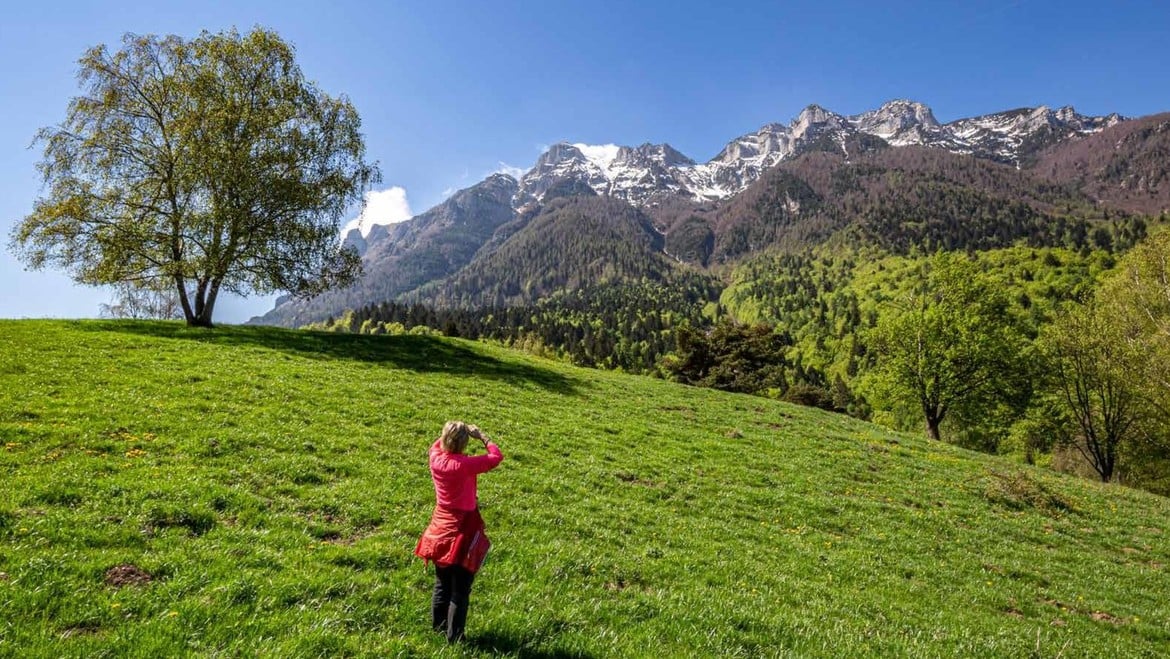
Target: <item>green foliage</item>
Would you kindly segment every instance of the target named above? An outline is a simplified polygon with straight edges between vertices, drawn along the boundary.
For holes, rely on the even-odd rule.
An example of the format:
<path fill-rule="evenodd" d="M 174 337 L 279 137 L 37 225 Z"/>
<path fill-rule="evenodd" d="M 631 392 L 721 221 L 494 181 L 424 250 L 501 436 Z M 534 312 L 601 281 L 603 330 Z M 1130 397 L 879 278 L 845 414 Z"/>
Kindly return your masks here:
<path fill-rule="evenodd" d="M 352 280 L 361 267 L 356 252 L 336 249 L 337 222 L 378 176 L 377 168 L 365 163 L 359 116 L 347 99 L 330 97 L 304 78 L 295 61 L 293 48 L 273 32 L 258 28 L 247 34 L 205 32 L 195 38 L 126 35 L 117 53 L 96 45 L 80 59 L 81 94 L 70 101 L 65 122 L 39 132 L 45 155 L 40 167 L 48 193 L 13 231 L 12 244 L 32 267 L 52 266 L 67 270 L 76 281 L 87 284 L 129 284 L 153 291 L 173 288 L 189 325 L 210 325 L 218 292 L 265 293 L 282 290 L 308 296 Z"/>
<path fill-rule="evenodd" d="M 1158 570 L 1170 560 L 1163 530 L 1170 506 L 1164 497 L 1062 476 L 788 403 L 571 366 L 485 344 L 428 336 L 365 336 L 244 327 L 189 329 L 180 323 L 0 321 L 0 605 L 0 655 L 41 656 L 754 656 L 1011 656 L 1026 652 L 1055 656 L 1157 656 L 1170 640 L 1170 586 Z M 452 651 L 429 627 L 430 575 L 410 552 L 434 505 L 424 452 L 445 419 L 473 419 L 499 440 L 507 457 L 500 469 L 479 480 L 480 503 L 495 546 L 475 585 L 467 645 Z"/>
<path fill-rule="evenodd" d="M 1041 337 L 1054 375 L 1052 388 L 1067 420 L 1059 437 L 1086 457 L 1101 478 L 1107 481 L 1120 473 L 1126 482 L 1161 492 L 1170 492 L 1170 395 L 1167 364 L 1170 359 L 1170 291 L 1166 254 L 1170 254 L 1170 235 L 1163 230 L 1125 256 L 1112 277 L 1084 304 L 1071 306 Z"/>
<path fill-rule="evenodd" d="M 917 408 L 922 414 L 929 437 L 939 440 L 941 423 L 951 414 L 962 425 L 970 425 L 1002 405 L 1022 409 L 1027 403 L 1030 374 L 1022 367 L 1026 339 L 1020 324 L 1012 317 L 1009 299 L 1001 288 L 986 280 L 972 261 L 942 253 L 926 261 L 909 295 L 888 306 L 868 338 L 877 356 L 870 383 L 871 401 L 877 406 Z"/>
<path fill-rule="evenodd" d="M 744 326 L 724 318 L 710 332 L 685 327 L 678 331 L 676 355 L 664 362 L 664 369 L 679 382 L 734 392 L 757 393 L 772 390 L 786 391 L 788 387 L 785 372 L 784 352 L 789 345 L 767 325 Z"/>
<path fill-rule="evenodd" d="M 865 419 L 872 411 L 860 383 L 878 360 L 868 337 L 882 312 L 890 314 L 891 305 L 914 294 L 917 278 L 930 256 L 891 256 L 876 250 L 823 249 L 801 254 L 768 254 L 748 260 L 733 271 L 731 284 L 725 289 L 720 301 L 731 315 L 744 322 L 764 322 L 774 325 L 778 333 L 791 337 L 792 347 L 786 357 L 815 382 L 832 382 L 835 397 L 852 402 L 835 406 Z M 1011 315 L 1018 319 L 1026 336 L 1034 336 L 1040 328 L 1051 322 L 1059 306 L 1070 300 L 1083 299 L 1091 293 L 1099 277 L 1114 265 L 1114 256 L 1104 252 L 1079 253 L 1059 248 L 1018 247 L 974 253 L 972 266 L 986 286 L 1001 289 L 1008 300 Z M 950 437 L 971 447 L 994 452 L 1010 427 L 1012 408 L 999 408 L 994 416 L 982 416 L 977 428 L 956 425 Z M 921 409 L 900 408 L 888 396 L 875 418 L 895 427 L 908 428 L 920 425 Z"/>
<path fill-rule="evenodd" d="M 1043 464 L 1048 462 L 1047 458 L 1051 453 L 1067 436 L 1067 431 L 1075 422 L 1069 416 L 1069 412 L 1060 397 L 1052 393 L 1045 385 L 1050 379 L 1050 374 L 1045 373 L 1027 409 L 1021 417 L 1013 422 L 1006 438 L 996 449 L 1001 454 L 1020 454 L 1028 464 Z"/>
<path fill-rule="evenodd" d="M 1118 268 L 1116 276 L 1106 283 L 1102 290 L 1101 299 L 1120 324 L 1127 340 L 1133 344 L 1132 348 L 1146 356 L 1140 370 L 1149 386 L 1148 397 L 1164 415 L 1170 416 L 1170 230 L 1162 229 L 1127 255 Z"/>

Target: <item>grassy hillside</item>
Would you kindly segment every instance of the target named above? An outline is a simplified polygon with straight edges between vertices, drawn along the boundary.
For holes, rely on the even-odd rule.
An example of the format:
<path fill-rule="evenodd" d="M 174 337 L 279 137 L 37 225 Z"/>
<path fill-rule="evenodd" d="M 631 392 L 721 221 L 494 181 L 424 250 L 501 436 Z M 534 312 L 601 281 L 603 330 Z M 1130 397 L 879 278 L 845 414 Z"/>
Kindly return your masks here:
<path fill-rule="evenodd" d="M 771 401 L 561 365 L 487 346 L 431 337 L 334 335 L 251 327 L 198 331 L 160 323 L 0 321 L 0 656 L 153 656 L 187 654 L 296 656 L 491 655 L 538 657 L 667 656 L 1155 656 L 1170 647 L 1170 545 L 1164 533 L 1170 502 L 1152 495 L 1054 475 L 877 428 L 851 419 Z M 481 503 L 495 546 L 473 592 L 468 645 L 450 650 L 428 628 L 430 576 L 410 553 L 434 502 L 424 454 L 445 419 L 473 420 L 498 439 L 508 459 L 480 482 Z"/>

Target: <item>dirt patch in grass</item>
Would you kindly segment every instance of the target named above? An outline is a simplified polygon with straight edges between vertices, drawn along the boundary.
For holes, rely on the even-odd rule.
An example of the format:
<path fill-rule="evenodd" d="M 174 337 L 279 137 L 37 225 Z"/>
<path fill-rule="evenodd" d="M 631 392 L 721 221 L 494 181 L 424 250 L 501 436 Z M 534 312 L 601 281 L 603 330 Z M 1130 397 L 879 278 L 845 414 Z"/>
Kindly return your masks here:
<path fill-rule="evenodd" d="M 1124 620 L 1107 612 L 1101 611 L 1094 611 L 1089 614 L 1090 618 L 1095 621 L 1107 622 L 1111 624 L 1118 625 L 1123 624 Z"/>
<path fill-rule="evenodd" d="M 70 626 L 61 631 L 60 637 L 63 639 L 86 635 L 95 635 L 102 631 L 101 624 L 97 621 L 84 621 Z"/>
<path fill-rule="evenodd" d="M 109 586 L 115 587 L 134 586 L 140 586 L 151 582 L 154 578 L 151 574 L 136 565 L 130 564 L 122 564 L 109 568 L 106 572 L 104 578 L 104 583 Z"/>
<path fill-rule="evenodd" d="M 1044 603 L 1066 612 L 1084 615 L 1095 621 L 1102 622 L 1106 622 L 1115 625 L 1121 625 L 1125 624 L 1125 620 L 1108 612 L 1097 610 L 1089 610 L 1072 605 L 1053 599 L 1042 599 Z M 1055 619 L 1052 624 L 1056 624 Z"/>
<path fill-rule="evenodd" d="M 650 488 L 658 488 L 662 487 L 662 483 L 646 478 L 639 476 L 638 474 L 626 471 L 620 471 L 614 474 L 618 480 L 629 484 Z"/>

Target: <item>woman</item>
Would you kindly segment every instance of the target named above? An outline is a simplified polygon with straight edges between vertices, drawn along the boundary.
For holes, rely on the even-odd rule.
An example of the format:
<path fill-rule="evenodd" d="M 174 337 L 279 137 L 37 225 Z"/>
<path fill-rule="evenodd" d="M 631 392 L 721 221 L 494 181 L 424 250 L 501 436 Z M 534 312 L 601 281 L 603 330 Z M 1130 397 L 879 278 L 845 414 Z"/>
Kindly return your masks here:
<path fill-rule="evenodd" d="M 435 630 L 446 635 L 449 642 L 460 641 L 463 637 L 472 582 L 490 547 L 477 506 L 477 475 L 495 468 L 504 458 L 499 448 L 476 426 L 459 421 L 448 421 L 445 425 L 440 436 L 430 448 L 429 465 L 435 488 L 436 505 L 430 524 L 419 539 L 414 553 L 427 561 L 434 561 L 436 568 L 436 580 L 432 602 L 432 623 Z M 472 456 L 464 454 L 470 437 L 480 440 L 486 451 L 485 455 Z"/>

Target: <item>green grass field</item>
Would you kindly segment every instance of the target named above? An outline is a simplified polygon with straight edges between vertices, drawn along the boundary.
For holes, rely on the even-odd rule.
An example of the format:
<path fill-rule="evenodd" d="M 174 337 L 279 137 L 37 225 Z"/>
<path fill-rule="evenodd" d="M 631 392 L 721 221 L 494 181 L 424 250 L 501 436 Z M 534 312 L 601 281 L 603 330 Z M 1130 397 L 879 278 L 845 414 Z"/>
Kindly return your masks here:
<path fill-rule="evenodd" d="M 1170 503 L 1162 497 L 1057 475 L 886 430 L 849 418 L 759 398 L 685 387 L 648 378 L 575 368 L 484 345 L 432 337 L 334 335 L 241 326 L 192 331 L 178 324 L 0 320 L 0 656 L 518 656 L 522 657 L 795 656 L 1154 657 L 1170 652 Z M 450 648 L 429 629 L 430 575 L 410 552 L 434 505 L 425 452 L 446 419 L 474 421 L 497 439 L 508 459 L 480 482 L 481 505 L 495 546 L 473 592 L 468 644 Z"/>

